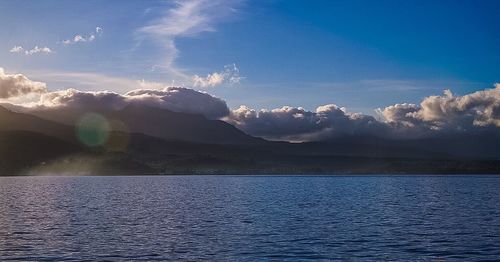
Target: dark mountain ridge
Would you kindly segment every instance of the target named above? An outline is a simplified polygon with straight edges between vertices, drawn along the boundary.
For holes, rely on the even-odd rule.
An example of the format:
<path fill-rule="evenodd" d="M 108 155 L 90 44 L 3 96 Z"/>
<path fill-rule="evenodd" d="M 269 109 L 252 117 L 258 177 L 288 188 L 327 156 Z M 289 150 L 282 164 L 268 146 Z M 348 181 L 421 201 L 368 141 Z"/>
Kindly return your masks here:
<path fill-rule="evenodd" d="M 218 144 L 252 144 L 266 142 L 262 139 L 253 137 L 248 135 L 231 125 L 221 120 L 210 120 L 200 115 L 175 112 L 169 110 L 140 105 L 129 105 L 119 110 L 108 110 L 98 109 L 92 110 L 70 109 L 36 109 L 28 111 L 27 113 L 49 120 L 69 125 L 75 125 L 86 113 L 96 113 L 101 115 L 107 119 L 111 124 L 117 123 L 119 124 L 113 127 L 121 131 L 126 131 L 136 133 L 142 133 L 147 135 L 169 140 L 178 140 L 201 143 Z"/>
<path fill-rule="evenodd" d="M 119 121 L 124 124 L 110 131 L 104 145 L 87 147 L 77 139 L 74 125 L 68 125 L 27 114 L 14 112 L 0 107 L 0 175 L 20 174 L 21 170 L 30 170 L 30 174 L 67 172 L 81 174 L 161 174 L 165 173 L 182 174 L 295 174 L 380 173 L 500 173 L 500 161 L 498 157 L 498 134 L 489 134 L 485 140 L 482 134 L 451 136 L 449 140 L 444 139 L 410 140 L 394 140 L 371 137 L 346 136 L 333 141 L 301 143 L 271 142 L 249 136 L 224 122 L 209 120 L 197 115 L 189 115 L 151 108 L 138 108 L 134 106 L 115 111 L 99 112 L 111 123 Z M 76 121 L 84 113 L 80 111 L 70 112 L 51 111 L 46 114 L 46 118 L 57 119 L 62 122 Z"/>
<path fill-rule="evenodd" d="M 0 106 L 0 131 L 27 131 L 39 133 L 49 136 L 72 142 L 76 142 L 74 134 L 74 128 L 70 126 L 44 119 L 38 117 L 33 115 L 22 113 L 17 113 Z"/>

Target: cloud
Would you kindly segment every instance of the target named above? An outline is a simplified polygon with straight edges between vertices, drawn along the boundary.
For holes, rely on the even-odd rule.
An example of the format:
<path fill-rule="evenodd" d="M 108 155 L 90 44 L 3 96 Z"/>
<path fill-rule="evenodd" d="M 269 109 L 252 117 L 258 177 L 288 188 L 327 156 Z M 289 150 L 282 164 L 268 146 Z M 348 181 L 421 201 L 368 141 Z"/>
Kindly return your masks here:
<path fill-rule="evenodd" d="M 39 102 L 29 105 L 33 108 L 73 108 L 91 110 L 116 110 L 121 109 L 130 104 L 141 105 L 166 109 L 177 112 L 195 114 L 199 114 L 211 119 L 217 119 L 225 116 L 229 114 L 229 109 L 224 101 L 208 94 L 196 91 L 192 89 L 177 87 L 167 87 L 163 89 L 139 89 L 129 92 L 124 95 L 108 91 L 81 91 L 74 89 L 70 89 L 46 93 L 41 95 Z"/>
<path fill-rule="evenodd" d="M 57 91 L 41 94 L 40 101 L 35 105 L 39 107 L 60 108 L 83 108 L 91 110 L 102 109 L 118 109 L 122 108 L 126 105 L 125 98 L 119 94 L 107 91 L 81 91 L 74 89 L 67 89 L 65 90 Z"/>
<path fill-rule="evenodd" d="M 60 87 L 72 87 L 77 89 L 92 90 L 98 91 L 99 90 L 111 90 L 120 93 L 135 89 L 139 87 L 150 88 L 153 82 L 149 82 L 122 77 L 111 76 L 98 73 L 56 71 L 42 70 L 35 70 L 33 71 L 29 71 L 29 75 L 42 79 L 47 79 L 52 85 L 56 84 Z M 155 83 L 157 84 L 155 88 L 164 87 L 166 85 L 160 86 L 160 83 Z"/>
<path fill-rule="evenodd" d="M 77 108 L 89 110 L 112 109 L 120 109 L 131 104 L 162 108 L 177 112 L 199 114 L 211 119 L 222 119 L 251 135 L 262 137 L 273 140 L 302 141 L 317 141 L 333 139 L 345 136 L 373 136 L 391 139 L 401 139 L 431 137 L 438 135 L 473 133 L 488 131 L 498 132 L 500 125 L 500 84 L 495 84 L 494 88 L 479 91 L 459 96 L 446 89 L 443 95 L 425 97 L 420 104 L 400 103 L 376 110 L 381 119 L 365 114 L 349 112 L 346 108 L 331 104 L 320 106 L 313 111 L 298 107 L 285 106 L 270 110 L 265 109 L 257 110 L 242 106 L 233 110 L 229 110 L 225 101 L 207 93 L 181 87 L 166 87 L 162 83 L 111 78 L 109 84 L 117 84 L 121 83 L 140 88 L 123 94 L 109 91 L 82 91 L 70 89 L 48 92 L 45 83 L 32 81 L 23 75 L 8 75 L 0 68 L 0 98 L 9 99 L 31 94 L 38 94 L 39 100 L 20 104 L 25 107 L 38 108 L 53 108 L 58 109 Z"/>
<path fill-rule="evenodd" d="M 31 81 L 22 75 L 5 75 L 1 69 L 2 80 L 6 78 L 18 79 L 21 84 L 14 85 L 7 81 L 2 82 L 2 93 L 7 93 L 4 83 L 9 83 L 9 94 L 22 94 L 29 93 L 26 86 L 32 86 L 32 91 L 41 94 L 36 100 L 24 101 L 18 101 L 17 105 L 34 108 L 77 108 L 94 110 L 99 109 L 119 109 L 129 104 L 138 104 L 167 109 L 172 111 L 195 114 L 200 114 L 211 119 L 216 119 L 229 115 L 229 110 L 225 101 L 207 93 L 181 87 L 169 87 L 163 83 L 107 76 L 98 74 L 88 73 L 64 72 L 36 71 L 29 73 L 39 78 L 49 79 L 53 82 L 89 87 L 99 90 L 108 89 L 107 87 L 112 86 L 116 89 L 131 90 L 123 94 L 111 91 L 83 91 L 73 88 L 56 91 L 48 92 L 45 83 Z M 5 94 L 3 98 L 10 98 Z"/>
<path fill-rule="evenodd" d="M 500 128 L 500 84 L 496 84 L 494 89 L 488 89 L 461 96 L 455 96 L 448 90 L 441 96 L 430 96 L 423 99 L 420 105 L 405 103 L 395 104 L 382 109 L 377 109 L 377 113 L 382 117 L 381 122 L 371 116 L 358 113 L 350 113 L 344 108 L 331 104 L 318 107 L 315 111 L 308 111 L 303 108 L 287 106 L 271 110 L 256 110 L 243 106 L 233 110 L 225 120 L 250 134 L 274 140 L 303 141 L 313 141 L 326 140 L 345 135 L 364 135 L 395 139 L 418 138 L 453 133 L 476 132 Z"/>
<path fill-rule="evenodd" d="M 50 48 L 46 47 L 38 48 L 40 47 L 36 46 L 34 48 L 30 50 L 26 50 L 25 53 L 27 55 L 31 55 L 39 53 L 50 54 L 48 53 L 53 53 L 53 52 Z"/>
<path fill-rule="evenodd" d="M 386 122 L 412 127 L 418 126 L 433 130 L 470 130 L 479 127 L 486 127 L 491 126 L 500 127 L 500 84 L 495 84 L 495 88 L 479 91 L 461 96 L 454 96 L 450 90 L 445 90 L 444 94 L 440 96 L 431 96 L 424 98 L 420 105 L 399 104 L 378 110 L 379 114 L 384 118 Z"/>
<path fill-rule="evenodd" d="M 236 12 L 235 8 L 241 4 L 242 0 L 235 0 L 231 1 L 225 0 L 187 0 L 185 1 L 175 1 L 173 5 L 166 11 L 162 17 L 153 21 L 147 25 L 138 29 L 139 36 L 151 39 L 161 45 L 164 53 L 164 59 L 161 66 L 156 66 L 165 68 L 175 76 L 190 80 L 192 77 L 188 76 L 180 70 L 174 65 L 174 61 L 178 57 L 179 51 L 174 41 L 180 37 L 192 37 L 204 32 L 212 32 L 216 31 L 214 25 L 230 17 Z M 218 75 L 214 75 L 210 81 L 217 82 Z"/>
<path fill-rule="evenodd" d="M 386 122 L 393 123 L 397 123 L 402 125 L 411 127 L 415 125 L 415 119 L 411 115 L 415 112 L 419 110 L 419 106 L 414 104 L 406 103 L 398 104 L 389 106 L 383 109 L 377 109 L 376 112 L 383 117 Z"/>
<path fill-rule="evenodd" d="M 151 89 L 140 89 L 129 92 L 125 94 L 129 101 L 137 103 L 141 103 L 149 105 L 153 105 L 173 111 L 196 114 L 200 114 L 210 119 L 217 119 L 229 115 L 229 110 L 225 101 L 221 99 L 202 92 L 187 88 L 177 87 L 167 87 L 161 90 Z"/>
<path fill-rule="evenodd" d="M 244 106 L 232 111 L 230 115 L 225 120 L 248 133 L 254 135 L 273 140 L 304 141 L 320 140 L 342 135 L 352 135 L 372 133 L 382 128 L 382 124 L 378 122 L 375 118 L 366 115 L 350 113 L 344 108 L 339 107 L 333 104 L 328 104 L 317 108 L 315 112 L 305 110 L 304 108 L 286 106 L 271 110 L 264 109 L 257 111 Z"/>
<path fill-rule="evenodd" d="M 82 35 L 78 34 L 76 35 L 71 39 L 64 40 L 61 42 L 65 45 L 67 45 L 74 44 L 82 42 L 91 42 L 95 40 L 96 38 L 101 36 L 104 30 L 100 27 L 96 27 L 94 31 L 94 32 L 91 33 L 87 35 Z M 36 54 L 47 54 L 54 53 L 52 49 L 46 46 L 42 47 L 40 47 L 37 45 L 31 49 L 27 49 L 22 46 L 20 46 L 16 45 L 10 49 L 9 52 L 12 53 L 23 53 L 28 56 L 30 56 Z"/>
<path fill-rule="evenodd" d="M 86 35 L 76 34 L 73 38 L 64 40 L 61 42 L 65 45 L 75 44 L 78 43 L 91 42 L 95 40 L 96 40 L 96 38 L 101 36 L 103 32 L 103 29 L 100 27 L 96 27 L 94 31 L 93 32 Z"/>
<path fill-rule="evenodd" d="M 13 53 L 19 53 L 23 51 L 25 49 L 21 46 L 15 46 L 8 52 Z"/>
<path fill-rule="evenodd" d="M 43 47 L 35 46 L 34 48 L 27 50 L 25 49 L 21 46 L 15 46 L 8 51 L 11 53 L 23 53 L 26 55 L 31 55 L 40 53 L 41 54 L 49 54 L 54 52 L 48 47 Z"/>
<path fill-rule="evenodd" d="M 30 80 L 25 76 L 21 74 L 6 74 L 3 68 L 0 68 L 0 98 L 5 99 L 22 96 L 34 93 L 43 93 L 47 91 L 46 84 L 42 82 L 38 82 Z"/>
<path fill-rule="evenodd" d="M 215 87 L 224 84 L 234 85 L 235 84 L 239 84 L 243 77 L 239 76 L 239 70 L 235 64 L 230 65 L 226 65 L 223 71 L 213 73 L 209 74 L 205 77 L 201 77 L 197 75 L 192 76 L 193 86 L 196 87 L 206 88 L 209 87 Z"/>

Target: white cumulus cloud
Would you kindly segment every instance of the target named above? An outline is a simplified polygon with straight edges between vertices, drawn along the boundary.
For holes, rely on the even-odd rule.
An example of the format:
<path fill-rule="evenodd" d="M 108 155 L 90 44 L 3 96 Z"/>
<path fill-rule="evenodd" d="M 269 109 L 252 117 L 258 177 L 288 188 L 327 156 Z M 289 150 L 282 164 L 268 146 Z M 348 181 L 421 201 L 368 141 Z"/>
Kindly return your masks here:
<path fill-rule="evenodd" d="M 15 47 L 11 48 L 9 52 L 12 53 L 19 53 L 23 51 L 25 49 L 21 46 L 13 46 Z"/>
<path fill-rule="evenodd" d="M 215 87 L 224 84 L 234 85 L 235 84 L 239 84 L 243 77 L 240 77 L 239 70 L 235 64 L 230 65 L 226 65 L 222 71 L 209 74 L 205 77 L 202 77 L 195 74 L 192 78 L 193 86 L 196 87 L 206 88 L 209 87 Z"/>
<path fill-rule="evenodd" d="M 430 96 L 423 99 L 420 105 L 398 104 L 377 110 L 387 122 L 414 126 L 418 125 L 427 127 L 434 130 L 444 129 L 445 130 L 463 130 L 472 129 L 479 126 L 493 126 L 500 127 L 500 84 L 495 84 L 494 88 L 482 90 L 461 96 L 453 95 L 450 90 L 445 90 L 444 94 L 440 96 Z"/>
<path fill-rule="evenodd" d="M 103 29 L 100 27 L 96 27 L 94 31 L 93 32 L 86 35 L 78 34 L 76 34 L 73 38 L 64 40 L 61 42 L 65 45 L 75 44 L 78 43 L 91 42 L 95 40 L 96 40 L 96 38 L 101 36 L 103 32 Z"/>
<path fill-rule="evenodd" d="M 42 47 L 36 46 L 31 49 L 25 49 L 24 47 L 20 46 L 15 46 L 8 51 L 11 53 L 24 53 L 25 55 L 44 54 L 49 54 L 54 52 L 48 47 Z"/>
<path fill-rule="evenodd" d="M 33 81 L 29 79 L 25 76 L 21 74 L 6 74 L 3 68 L 0 68 L 0 98 L 5 99 L 17 97 L 34 93 L 44 93 L 47 91 L 46 84 L 42 82 Z"/>

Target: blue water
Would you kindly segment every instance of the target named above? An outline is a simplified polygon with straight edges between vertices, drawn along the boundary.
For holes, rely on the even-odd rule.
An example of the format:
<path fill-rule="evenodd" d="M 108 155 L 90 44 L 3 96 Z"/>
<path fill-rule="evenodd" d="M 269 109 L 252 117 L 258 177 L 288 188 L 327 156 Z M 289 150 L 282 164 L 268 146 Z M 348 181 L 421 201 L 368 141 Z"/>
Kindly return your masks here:
<path fill-rule="evenodd" d="M 500 260 L 500 176 L 407 176 L 283 177 L 168 176 L 164 177 L 16 177 L 0 178 L 0 260 L 110 260 L 210 260 L 214 261 L 315 260 Z"/>

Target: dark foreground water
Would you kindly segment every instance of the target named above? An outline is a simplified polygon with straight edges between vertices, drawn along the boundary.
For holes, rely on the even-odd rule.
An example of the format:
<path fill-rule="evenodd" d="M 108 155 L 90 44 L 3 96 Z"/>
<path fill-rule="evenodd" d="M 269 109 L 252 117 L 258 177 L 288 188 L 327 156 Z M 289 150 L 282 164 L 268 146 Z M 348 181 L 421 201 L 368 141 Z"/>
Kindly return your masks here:
<path fill-rule="evenodd" d="M 34 177 L 0 178 L 0 260 L 110 260 L 211 260 L 215 261 L 322 260 L 500 260 L 500 176 L 407 176 L 287 177 L 255 177 L 187 176 L 183 177 Z"/>

